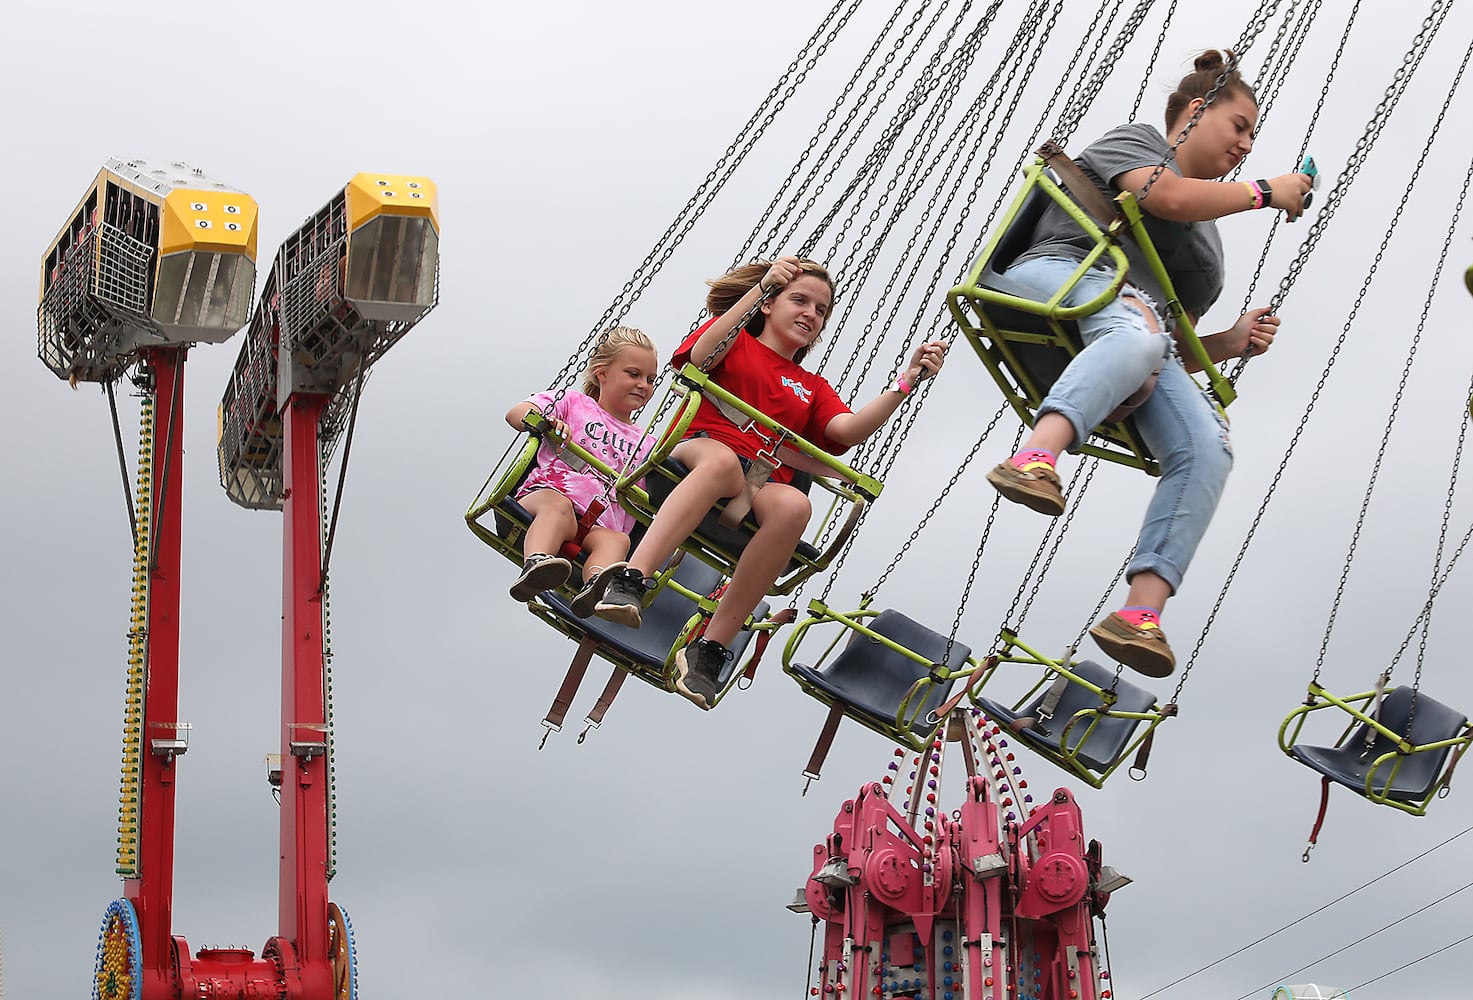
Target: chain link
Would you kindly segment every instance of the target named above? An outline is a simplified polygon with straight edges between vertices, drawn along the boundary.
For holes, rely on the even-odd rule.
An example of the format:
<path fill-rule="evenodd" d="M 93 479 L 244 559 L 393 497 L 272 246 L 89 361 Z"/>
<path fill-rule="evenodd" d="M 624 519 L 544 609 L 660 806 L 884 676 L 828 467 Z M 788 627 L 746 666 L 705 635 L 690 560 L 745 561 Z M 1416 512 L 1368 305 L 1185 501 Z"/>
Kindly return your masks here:
<path fill-rule="evenodd" d="M 1406 188 L 1350 310 L 1349 314 L 1269 486 L 1228 573 L 1177 684 L 1171 700 L 1177 701 L 1218 616 L 1231 586 L 1281 481 L 1341 352 L 1403 214 L 1412 190 L 1410 183 Z M 1409 62 L 1413 72 L 1420 59 L 1412 60 L 1409 55 L 1394 74 L 1402 88 L 1410 77 L 1407 68 Z M 1396 104 L 1389 94 L 1376 109 L 1376 118 L 1386 114 Z M 1413 173 L 1413 178 L 1419 174 L 1429 155 L 1433 143 L 1429 140 Z M 1417 45 L 1428 39 L 1430 16 L 1417 36 Z M 1357 155 L 1361 155 L 1361 148 L 1368 141 L 1364 136 L 1357 147 Z M 1331 194 L 1332 199 L 1345 186 L 1342 181 Z M 1379 129 L 1367 129 L 1368 134 L 1379 134 Z M 1437 0 L 1434 6 L 1441 7 L 1443 0 Z M 1315 678 L 1320 673 L 1317 664 Z"/>

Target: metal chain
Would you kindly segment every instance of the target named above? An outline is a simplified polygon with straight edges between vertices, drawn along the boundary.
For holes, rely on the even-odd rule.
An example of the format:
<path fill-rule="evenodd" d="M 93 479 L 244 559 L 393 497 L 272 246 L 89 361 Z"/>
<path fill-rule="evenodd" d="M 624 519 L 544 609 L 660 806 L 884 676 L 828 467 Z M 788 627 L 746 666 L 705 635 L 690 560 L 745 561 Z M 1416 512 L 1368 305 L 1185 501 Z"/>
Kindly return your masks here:
<path fill-rule="evenodd" d="M 872 597 L 886 581 L 899 564 L 952 491 L 967 468 L 980 451 L 986 440 L 1009 408 L 1005 402 L 993 416 L 928 510 L 873 584 L 865 593 Z"/>
<path fill-rule="evenodd" d="M 1314 679 L 1317 683 L 1326 658 L 1333 631 L 1358 545 L 1394 427 L 1418 352 L 1432 304 L 1460 215 L 1473 179 L 1473 162 L 1470 162 L 1451 220 L 1432 282 L 1424 303 L 1385 424 L 1382 437 L 1375 458 L 1332 602 L 1314 671 Z M 1440 125 L 1467 66 L 1470 52 L 1465 56 L 1438 117 Z M 1401 202 L 1405 205 L 1427 156 L 1425 149 Z M 1444 520 L 1443 535 L 1445 540 L 1446 524 Z"/>
<path fill-rule="evenodd" d="M 837 0 L 818 27 L 800 48 L 799 52 L 722 155 L 587 335 L 579 343 L 553 381 L 554 386 L 566 383 L 586 351 L 602 331 L 626 314 L 677 249 L 710 202 L 725 185 L 786 104 L 849 21 L 864 0 Z"/>
<path fill-rule="evenodd" d="M 1336 76 L 1361 5 L 1361 0 L 1355 0 L 1335 51 L 1324 83 L 1311 113 L 1299 154 L 1301 158 L 1307 150 L 1316 130 L 1320 116 L 1328 98 L 1331 86 Z M 1246 291 L 1240 312 L 1247 312 L 1250 308 L 1260 279 L 1284 217 L 1281 213 L 1274 212 L 1270 233 L 1261 251 L 1260 256 Z M 1247 359 L 1242 359 L 1237 362 L 1228 374 L 1229 381 L 1235 386 Z"/>
<path fill-rule="evenodd" d="M 1244 31 L 1235 47 L 1228 52 L 1222 72 L 1204 97 L 1203 102 L 1178 135 L 1165 156 L 1136 197 L 1139 203 L 1144 203 L 1154 185 L 1175 158 L 1177 149 L 1183 144 L 1199 122 L 1206 109 L 1211 106 L 1240 63 L 1242 55 L 1247 52 L 1279 7 L 1281 0 L 1274 0 L 1271 4 L 1261 5 Z"/>
<path fill-rule="evenodd" d="M 863 114 L 864 106 L 877 81 L 872 81 L 861 91 L 856 90 L 866 68 L 878 53 L 881 43 L 894 27 L 903 9 L 904 4 L 898 4 L 841 90 L 839 98 L 832 104 L 810 140 L 777 190 L 733 259 L 734 264 L 754 252 L 754 246 L 779 246 L 779 226 L 786 221 L 805 218 L 814 205 L 823 186 L 819 186 L 800 209 L 799 202 L 836 150 L 845 134 L 851 136 L 848 143 L 835 161 L 836 165 L 843 160 L 858 138 L 859 131 L 850 132 L 855 122 L 869 120 Z M 799 177 L 801 171 L 851 95 L 858 92 L 858 99 L 833 134 L 827 146 L 802 178 L 785 208 L 780 212 L 777 205 Z M 758 239 L 765 219 L 776 220 L 762 241 Z M 832 173 L 824 175 L 824 184 Z"/>
<path fill-rule="evenodd" d="M 1152 49 L 1151 58 L 1145 63 L 1148 67 L 1156 65 L 1177 9 L 1179 0 L 1171 0 L 1162 24 L 1160 32 Z M 1130 120 L 1134 121 L 1137 117 L 1147 89 L 1151 73 L 1147 71 L 1143 76 L 1131 109 Z"/>
<path fill-rule="evenodd" d="M 844 125 L 850 137 L 830 168 L 823 172 L 801 212 L 795 217 L 784 214 L 769 232 L 769 240 L 785 229 L 787 239 L 792 239 L 866 130 L 886 103 L 923 44 L 937 24 L 945 7 L 944 2 L 905 53 L 898 68 L 891 74 L 891 65 L 920 22 L 924 8 L 918 9 L 893 43 L 890 50 L 864 89 Z M 835 200 L 808 237 L 800 241 L 803 252 L 813 253 L 818 241 L 847 202 L 852 213 L 858 211 L 863 199 L 853 197 L 864 178 L 870 177 L 893 147 L 897 132 L 915 114 L 926 88 L 927 76 L 923 73 L 882 131 L 880 137 L 857 169 L 853 178 Z M 932 70 L 945 53 L 944 43 L 932 56 L 926 72 Z M 971 2 L 966 0 L 957 16 L 958 21 L 970 8 Z M 887 32 L 901 12 L 898 6 L 886 28 Z M 883 78 L 886 83 L 877 97 L 873 94 Z M 954 22 L 946 35 L 948 42 L 957 28 Z M 859 127 L 849 130 L 854 121 L 860 122 Z M 819 163 L 810 176 L 818 176 Z M 866 113 L 866 104 L 872 100 L 872 107 Z"/>
<path fill-rule="evenodd" d="M 1042 585 L 1082 503 L 1099 465 L 1099 460 L 1094 458 L 1077 465 L 1065 491 L 1073 500 L 1064 516 L 1052 520 L 1020 582 L 1018 590 L 1004 617 L 1004 622 L 1012 622 L 1015 634 L 1020 633 Z"/>
<path fill-rule="evenodd" d="M 1409 185 L 1403 193 L 1401 200 L 1353 303 L 1346 321 L 1290 441 L 1221 589 L 1181 675 L 1171 701 L 1178 701 L 1182 690 L 1215 622 L 1240 566 L 1293 455 L 1348 336 L 1371 284 L 1374 279 L 1409 199 L 1412 189 Z M 1420 171 L 1430 152 L 1431 142 L 1423 150 L 1414 174 Z"/>
<path fill-rule="evenodd" d="M 1446 5 L 1451 0 L 1434 0 L 1432 10 L 1426 18 L 1374 111 L 1335 185 L 1327 196 L 1295 258 L 1290 265 L 1269 305 L 1272 311 L 1278 312 L 1308 259 L 1353 183 L 1415 73 L 1450 8 Z"/>

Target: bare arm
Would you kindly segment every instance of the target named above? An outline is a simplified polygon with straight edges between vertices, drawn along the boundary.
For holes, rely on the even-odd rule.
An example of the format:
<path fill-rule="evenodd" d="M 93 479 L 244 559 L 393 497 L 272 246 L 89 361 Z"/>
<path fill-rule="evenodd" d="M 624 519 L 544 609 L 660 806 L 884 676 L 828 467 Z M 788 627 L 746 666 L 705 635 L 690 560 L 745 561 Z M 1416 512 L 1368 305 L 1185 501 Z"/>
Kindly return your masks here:
<path fill-rule="evenodd" d="M 1202 337 L 1201 341 L 1211 360 L 1216 364 L 1239 357 L 1265 353 L 1272 344 L 1280 324 L 1280 318 L 1270 312 L 1266 306 L 1246 311 L 1228 330 Z M 1201 371 L 1200 367 L 1188 352 L 1182 352 L 1182 360 L 1187 372 Z"/>
<path fill-rule="evenodd" d="M 1212 220 L 1253 209 L 1253 194 L 1245 182 L 1229 182 L 1183 177 L 1167 169 L 1158 177 L 1141 205 L 1142 209 L 1159 218 L 1180 222 L 1192 222 Z M 1303 197 L 1310 189 L 1312 179 L 1308 174 L 1290 173 L 1269 179 L 1272 207 L 1286 212 L 1291 221 L 1303 213 Z M 1135 192 L 1137 196 L 1156 171 L 1156 167 L 1142 167 L 1122 173 L 1114 179 L 1120 189 Z"/>
<path fill-rule="evenodd" d="M 852 413 L 840 414 L 831 419 L 825 429 L 825 436 L 832 442 L 845 448 L 851 447 L 864 441 L 888 420 L 898 409 L 904 397 L 902 392 L 888 388 L 876 398 Z M 922 378 L 934 376 L 942 367 L 948 345 L 940 340 L 922 344 L 915 350 L 908 366 L 899 374 L 913 389 Z"/>
<path fill-rule="evenodd" d="M 768 289 L 785 285 L 803 272 L 796 256 L 784 256 L 775 261 L 758 283 L 704 331 L 691 348 L 690 361 L 706 371 L 718 365 L 732 345 L 729 337 L 757 304 Z"/>

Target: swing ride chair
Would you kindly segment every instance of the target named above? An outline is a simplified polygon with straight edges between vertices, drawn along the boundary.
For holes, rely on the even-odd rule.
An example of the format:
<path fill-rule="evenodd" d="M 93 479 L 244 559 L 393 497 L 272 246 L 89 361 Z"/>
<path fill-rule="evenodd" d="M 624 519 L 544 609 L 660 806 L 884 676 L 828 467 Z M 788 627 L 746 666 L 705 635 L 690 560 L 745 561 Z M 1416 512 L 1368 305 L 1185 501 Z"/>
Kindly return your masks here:
<path fill-rule="evenodd" d="M 1146 232 L 1139 206 L 1132 192 L 1122 192 L 1116 199 L 1118 214 L 1106 223 L 1098 222 L 1074 201 L 1042 156 L 1024 168 L 1024 184 L 966 278 L 948 293 L 947 302 L 952 316 L 1018 416 L 1030 426 L 1052 385 L 1084 346 L 1075 320 L 1098 311 L 1114 300 L 1127 279 L 1128 259 L 1119 241 L 1131 237 L 1141 249 L 1166 295 L 1175 321 L 1177 346 L 1197 360 L 1219 405 L 1225 407 L 1236 397 L 1232 384 L 1218 372 L 1201 343 Z M 1003 273 L 1029 247 L 1034 229 L 1051 199 L 1096 243 L 1065 284 L 1047 300 L 1039 300 L 1037 290 Z M 1133 420 L 1102 423 L 1076 450 L 1080 454 L 1093 456 L 1159 475 L 1159 466 L 1141 438 Z M 1103 293 L 1080 305 L 1066 306 L 1061 302 L 1093 267 L 1112 267 L 1113 277 Z"/>
<path fill-rule="evenodd" d="M 1158 706 L 1154 695 L 1123 678 L 1119 667 L 1113 672 L 1092 660 L 1051 659 L 1021 642 L 1015 634 L 1003 629 L 1000 648 L 969 695 L 971 702 L 995 721 L 1027 742 L 1031 749 L 1098 789 L 1133 751 L 1137 756 L 1131 771 L 1143 777 L 1156 726 L 1176 713 L 1175 705 Z M 1044 669 L 1038 680 L 1015 701 L 1006 703 L 981 695 L 1002 664 L 1024 664 Z"/>
<path fill-rule="evenodd" d="M 581 646 L 568 675 L 581 679 L 592 651 L 621 670 L 667 691 L 675 691 L 674 653 L 685 645 L 715 609 L 723 573 L 680 550 L 673 562 L 656 573 L 652 599 L 642 613 L 642 627 L 635 629 L 596 617 L 578 618 L 572 613 L 571 600 L 582 573 L 575 573 L 561 589 L 545 591 L 527 604 L 530 612 Z M 551 433 L 546 418 L 534 408 L 523 419 L 528 431 L 525 441 L 514 443 L 499 479 L 466 514 L 467 525 L 476 536 L 519 566 L 523 559 L 522 540 L 534 517 L 513 496 L 534 463 L 543 437 Z M 739 678 L 737 666 L 753 634 L 775 631 L 776 625 L 765 620 L 770 606 L 764 601 L 757 606 L 729 647 L 734 656 L 718 677 L 721 689 L 717 702 Z M 559 439 L 562 460 L 573 468 L 591 470 L 610 483 L 618 479 L 618 472 L 574 442 Z M 560 553 L 581 568 L 587 555 L 576 542 L 568 542 Z M 646 526 L 637 524 L 631 538 L 634 545 Z M 547 724 L 555 731 L 561 729 L 561 718 Z"/>
<path fill-rule="evenodd" d="M 808 616 L 796 625 L 784 649 L 783 668 L 808 695 L 830 707 L 830 717 L 818 744 L 825 752 L 840 719 L 845 716 L 899 744 L 918 752 L 928 745 L 945 719 L 943 709 L 957 680 L 972 677 L 980 668 L 966 644 L 948 639 L 898 611 L 865 608 L 847 613 L 834 610 L 818 599 L 809 602 Z M 818 658 L 810 664 L 798 661 L 799 648 L 812 628 L 831 625 L 840 627 Z M 821 753 L 810 764 L 809 773 L 816 777 Z"/>
<path fill-rule="evenodd" d="M 1343 698 L 1335 696 L 1316 683 L 1311 683 L 1305 704 L 1291 712 L 1279 730 L 1279 746 L 1288 756 L 1376 803 L 1423 816 L 1433 797 L 1449 789 L 1453 765 L 1473 740 L 1473 727 L 1466 716 L 1407 685 L 1389 689 L 1379 701 L 1377 689 Z M 1299 737 L 1306 719 L 1314 713 L 1332 707 L 1348 714 L 1351 719 L 1334 746 L 1301 745 Z"/>

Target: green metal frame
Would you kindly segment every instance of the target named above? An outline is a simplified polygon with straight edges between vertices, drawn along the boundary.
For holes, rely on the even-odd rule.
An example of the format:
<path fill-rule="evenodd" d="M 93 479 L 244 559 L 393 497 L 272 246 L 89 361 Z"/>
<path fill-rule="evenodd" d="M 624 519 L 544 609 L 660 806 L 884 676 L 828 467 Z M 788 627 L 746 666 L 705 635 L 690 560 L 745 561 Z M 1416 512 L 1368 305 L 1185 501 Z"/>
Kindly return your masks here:
<path fill-rule="evenodd" d="M 1306 702 L 1287 716 L 1279 731 L 1278 740 L 1280 749 L 1287 755 L 1291 755 L 1291 748 L 1299 742 L 1299 734 L 1309 714 L 1329 708 L 1338 708 L 1352 718 L 1333 746 L 1339 747 L 1363 725 L 1372 727 L 1378 733 L 1395 743 L 1396 749 L 1378 757 L 1367 772 L 1363 794 L 1370 801 L 1418 816 L 1424 815 L 1432 800 L 1444 786 L 1442 781 L 1436 782 L 1427 796 L 1420 801 L 1404 802 L 1393 799 L 1383 792 L 1377 792 L 1376 787 L 1389 788 L 1406 758 L 1412 754 L 1438 751 L 1447 748 L 1465 748 L 1473 742 L 1473 723 L 1466 724 L 1460 736 L 1427 744 L 1415 745 L 1382 724 L 1365 710 L 1377 696 L 1375 690 L 1339 698 L 1315 682 L 1310 682 Z M 1449 768 L 1456 760 L 1460 750 L 1456 749 L 1449 758 Z M 1391 769 L 1378 781 L 1384 767 Z"/>
<path fill-rule="evenodd" d="M 1115 710 L 1117 695 L 1113 690 L 1099 687 L 1068 669 L 1075 662 L 1051 659 L 1023 642 L 1012 632 L 1003 629 L 999 649 L 992 664 L 968 695 L 973 705 L 985 709 L 978 698 L 1003 664 L 1021 664 L 1044 669 L 1039 679 L 1010 706 L 1015 711 L 1020 710 L 1059 676 L 1100 698 L 1100 708 L 1077 711 L 1061 731 L 1057 747 L 1045 746 L 1031 740 L 1020 741 L 1028 748 L 1097 789 L 1119 769 L 1120 765 L 1151 737 L 1162 722 L 1176 714 L 1173 705 L 1163 708 L 1158 705 L 1150 712 Z M 1124 719 L 1147 723 L 1103 772 L 1096 772 L 1078 758 L 1077 752 L 1098 725 L 1106 719 Z M 1086 726 L 1074 750 L 1068 748 L 1071 735 L 1078 725 Z"/>
<path fill-rule="evenodd" d="M 830 693 L 814 686 L 792 669 L 793 658 L 808 631 L 816 625 L 835 624 L 843 626 L 812 666 L 814 670 L 822 665 L 849 633 L 856 633 L 907 657 L 927 668 L 928 673 L 913 684 L 898 707 L 893 725 L 865 715 L 845 715 L 865 727 L 917 752 L 926 748 L 945 720 L 936 720 L 925 737 L 917 737 L 913 727 L 925 702 L 925 694 L 933 687 L 948 680 L 966 680 L 982 666 L 974 656 L 967 659 L 968 667 L 956 669 L 939 667 L 931 660 L 868 628 L 862 621 L 878 616 L 882 611 L 865 606 L 853 612 L 838 612 L 816 598 L 808 604 L 808 616 L 796 625 L 784 648 L 783 669 L 812 697 L 826 705 L 833 706 L 834 700 Z"/>
<path fill-rule="evenodd" d="M 1141 211 L 1132 192 L 1122 192 L 1116 199 L 1122 213 L 1104 230 L 1053 180 L 1041 158 L 1023 169 L 1025 182 L 965 279 L 947 293 L 947 302 L 953 318 L 1021 420 L 1031 427 L 1048 387 L 1040 385 L 1019 356 L 1014 344 L 1048 345 L 1075 357 L 1085 345 L 1063 324 L 1098 311 L 1116 298 L 1127 277 L 1129 261 L 1119 242 L 1128 232 L 1146 256 L 1150 269 L 1167 295 L 1167 305 L 1176 320 L 1176 343 L 1200 365 L 1208 387 L 1223 408 L 1237 397 L 1233 385 L 1216 369 L 1201 342 L 1144 227 Z M 1063 286 L 1051 298 L 1041 301 L 995 291 L 981 284 L 996 250 L 1035 188 L 1043 190 L 1094 242 L 1094 246 Z M 1159 475 L 1159 468 L 1130 419 L 1098 426 L 1076 451 Z M 1113 269 L 1112 281 L 1104 292 L 1079 306 L 1067 307 L 1060 304 L 1089 270 L 1102 262 Z M 1050 332 L 1044 334 L 1002 326 L 989 307 L 1012 309 L 1041 318 Z"/>

